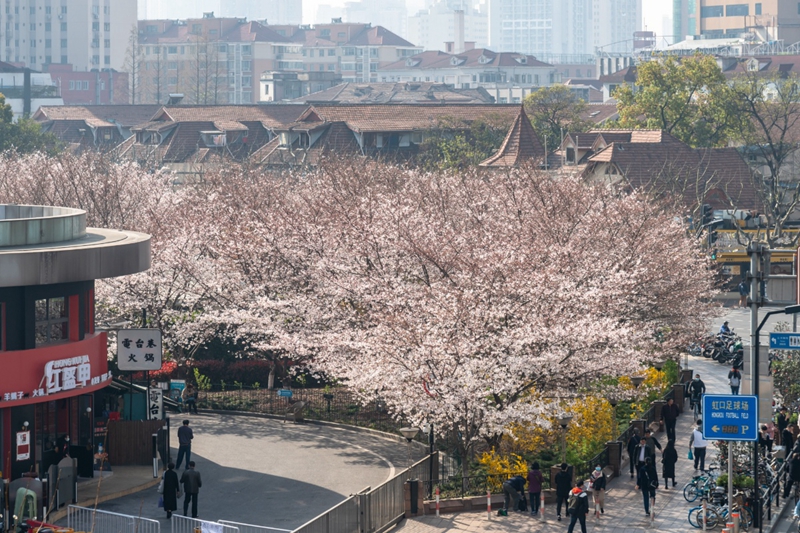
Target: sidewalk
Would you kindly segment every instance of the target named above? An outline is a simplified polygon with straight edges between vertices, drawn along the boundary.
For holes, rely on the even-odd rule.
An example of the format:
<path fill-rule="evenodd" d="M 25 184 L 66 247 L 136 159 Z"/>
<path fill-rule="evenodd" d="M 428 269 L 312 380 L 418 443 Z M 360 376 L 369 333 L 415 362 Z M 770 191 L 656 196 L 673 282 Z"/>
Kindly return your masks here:
<path fill-rule="evenodd" d="M 597 520 L 591 511 L 587 518 L 587 531 L 595 533 L 631 533 L 660 531 L 667 532 L 694 530 L 687 521 L 688 509 L 695 505 L 685 501 L 682 492 L 683 487 L 694 475 L 693 461 L 688 460 L 688 441 L 694 424 L 687 399 L 676 426 L 678 461 L 676 465 L 676 488 L 664 489 L 663 478 L 659 478 L 660 485 L 656 497 L 656 515 L 654 524 L 651 528 L 649 517 L 645 516 L 641 491 L 634 490 L 635 480 L 630 479 L 626 463 L 623 467 L 621 477 L 610 480 L 606 497 L 605 513 Z M 562 522 L 555 521 L 555 505 L 548 505 L 544 511 L 545 521 L 532 518 L 526 513 L 512 513 L 507 517 L 499 517 L 494 512 L 489 520 L 486 512 L 449 514 L 440 517 L 428 516 L 403 520 L 394 531 L 404 533 L 471 532 L 475 531 L 494 532 L 565 532 L 569 523 L 569 518 L 565 516 Z M 690 365 L 694 373 L 699 373 L 707 388 L 707 393 L 728 394 L 727 375 L 729 368 L 709 359 L 691 357 Z M 706 466 L 716 457 L 715 448 L 709 447 L 706 460 Z M 666 434 L 662 431 L 657 436 L 663 447 L 666 443 Z M 660 454 L 657 450 L 657 464 L 659 476 L 661 476 Z M 581 531 L 578 524 L 575 531 Z"/>

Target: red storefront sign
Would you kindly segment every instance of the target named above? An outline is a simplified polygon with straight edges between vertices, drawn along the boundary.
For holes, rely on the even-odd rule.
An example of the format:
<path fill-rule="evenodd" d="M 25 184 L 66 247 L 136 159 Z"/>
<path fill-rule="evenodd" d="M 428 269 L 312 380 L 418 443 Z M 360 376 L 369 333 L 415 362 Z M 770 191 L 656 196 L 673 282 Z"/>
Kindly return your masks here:
<path fill-rule="evenodd" d="M 108 370 L 106 332 L 88 336 L 82 341 L 59 344 L 36 349 L 20 351 L 0 352 L 0 408 L 60 399 L 87 393 L 105 387 L 111 379 L 111 374 Z"/>

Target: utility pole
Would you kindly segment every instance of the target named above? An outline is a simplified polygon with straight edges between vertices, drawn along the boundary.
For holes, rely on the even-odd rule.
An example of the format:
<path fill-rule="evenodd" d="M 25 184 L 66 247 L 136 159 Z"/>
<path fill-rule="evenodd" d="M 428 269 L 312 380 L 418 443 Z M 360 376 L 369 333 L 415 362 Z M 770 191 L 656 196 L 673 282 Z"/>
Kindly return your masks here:
<path fill-rule="evenodd" d="M 751 241 L 748 245 L 747 252 L 750 257 L 750 270 L 748 277 L 750 284 L 750 321 L 751 343 L 749 367 L 751 383 L 751 394 L 756 397 L 756 423 L 758 423 L 758 416 L 760 404 L 758 399 L 759 391 L 759 325 L 758 310 L 760 303 L 759 290 L 761 283 L 760 267 L 763 244 Z M 758 479 L 758 467 L 759 461 L 758 444 L 756 441 L 753 445 L 753 477 L 756 487 L 760 487 Z M 762 525 L 760 490 L 755 491 L 754 519 L 758 521 L 759 531 Z"/>

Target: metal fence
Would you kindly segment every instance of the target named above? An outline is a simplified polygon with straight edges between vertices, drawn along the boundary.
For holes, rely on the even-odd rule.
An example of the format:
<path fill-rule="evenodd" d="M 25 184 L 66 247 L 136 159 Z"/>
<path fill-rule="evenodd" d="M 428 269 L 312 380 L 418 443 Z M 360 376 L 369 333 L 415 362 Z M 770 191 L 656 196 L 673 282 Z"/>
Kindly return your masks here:
<path fill-rule="evenodd" d="M 171 520 L 171 533 L 196 533 L 200 532 L 231 533 L 239 533 L 239 528 L 228 524 L 223 524 L 219 522 L 206 521 L 194 518 L 173 514 Z M 97 533 L 113 533 L 105 530 Z"/>
<path fill-rule="evenodd" d="M 352 496 L 293 531 L 293 533 L 381 533 L 399 522 L 404 515 L 405 509 L 404 489 L 406 480 L 419 479 L 423 484 L 429 481 L 430 461 L 434 460 L 435 454 L 421 460 L 374 489 L 368 487 L 361 492 Z"/>
<path fill-rule="evenodd" d="M 82 507 L 70 505 L 67 510 L 67 528 L 76 531 L 91 533 L 160 533 L 160 523 L 156 520 Z M 188 529 L 186 533 L 192 533 Z"/>
<path fill-rule="evenodd" d="M 217 523 L 238 528 L 240 533 L 257 533 L 280 532 L 284 532 L 291 533 L 292 530 L 247 524 L 226 520 L 218 520 Z"/>
<path fill-rule="evenodd" d="M 588 478 L 591 473 L 594 469 L 598 465 L 604 468 L 609 465 L 609 450 L 606 445 L 601 452 L 589 460 L 575 465 L 575 479 L 578 480 L 582 478 L 584 479 Z"/>

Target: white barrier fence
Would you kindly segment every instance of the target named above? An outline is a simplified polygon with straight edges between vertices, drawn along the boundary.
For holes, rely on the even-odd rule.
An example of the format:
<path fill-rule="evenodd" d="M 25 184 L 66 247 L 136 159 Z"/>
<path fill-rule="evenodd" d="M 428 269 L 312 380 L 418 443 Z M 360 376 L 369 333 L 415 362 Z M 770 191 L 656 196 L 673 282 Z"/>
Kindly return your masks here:
<path fill-rule="evenodd" d="M 216 522 L 202 520 L 179 515 L 173 514 L 171 520 L 171 533 L 240 533 L 239 528 L 235 526 Z M 103 533 L 112 533 L 110 532 L 100 532 Z"/>
<path fill-rule="evenodd" d="M 90 533 L 160 533 L 160 523 L 156 520 L 94 509 L 70 505 L 67 510 L 67 527 L 75 531 Z"/>

